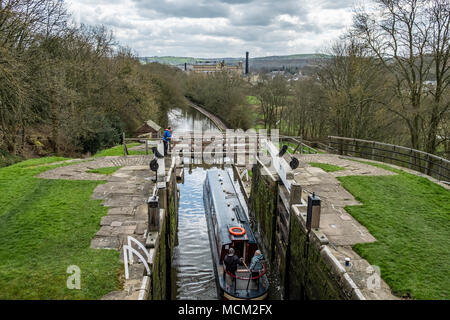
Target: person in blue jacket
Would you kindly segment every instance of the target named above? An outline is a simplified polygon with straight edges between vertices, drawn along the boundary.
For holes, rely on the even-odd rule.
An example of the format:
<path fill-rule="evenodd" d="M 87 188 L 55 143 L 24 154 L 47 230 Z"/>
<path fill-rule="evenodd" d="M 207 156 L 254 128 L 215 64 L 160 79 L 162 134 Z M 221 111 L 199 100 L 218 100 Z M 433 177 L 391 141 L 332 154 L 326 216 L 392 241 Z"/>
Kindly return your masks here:
<path fill-rule="evenodd" d="M 249 267 L 249 268 L 251 272 L 251 276 L 252 278 L 257 277 L 261 274 L 260 273 L 263 269 L 263 263 L 262 265 L 263 256 L 260 250 L 256 250 L 254 255 L 252 259 L 251 258 L 251 263 Z M 259 278 L 255 279 L 254 279 L 259 289 Z"/>
<path fill-rule="evenodd" d="M 164 156 L 166 156 L 168 151 L 168 146 L 172 136 L 171 133 L 171 127 L 169 126 L 166 130 L 165 128 L 164 137 L 163 135 L 164 151 Z"/>

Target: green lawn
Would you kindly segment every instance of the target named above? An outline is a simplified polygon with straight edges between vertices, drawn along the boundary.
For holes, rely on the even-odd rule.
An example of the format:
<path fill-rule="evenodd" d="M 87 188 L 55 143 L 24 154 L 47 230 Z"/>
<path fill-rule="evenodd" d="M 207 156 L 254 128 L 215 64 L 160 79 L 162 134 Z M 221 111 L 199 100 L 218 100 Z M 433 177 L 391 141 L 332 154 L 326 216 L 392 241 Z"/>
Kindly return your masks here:
<path fill-rule="evenodd" d="M 100 151 L 93 156 L 94 157 L 115 156 L 123 156 L 123 145 L 117 145 L 117 146 L 107 149 Z M 130 148 L 141 145 L 141 143 L 131 143 L 127 145 L 129 155 L 145 155 L 145 151 L 139 151 L 129 150 Z M 150 148 L 149 149 L 149 154 L 153 153 L 152 152 Z"/>
<path fill-rule="evenodd" d="M 98 184 L 104 182 L 92 181 L 48 180 L 35 178 L 34 176 L 55 166 L 44 164 L 60 160 L 60 158 L 42 158 L 25 161 L 12 166 L 0 169 L 0 299 L 99 299 L 105 294 L 120 287 L 118 275 L 122 267 L 119 257 L 119 252 L 114 250 L 100 250 L 90 249 L 90 242 L 100 227 L 100 220 L 107 212 L 107 208 L 100 205 L 100 201 L 91 200 L 92 192 Z M 65 284 L 69 276 L 66 272 L 70 265 L 77 265 L 81 270 L 81 290 L 68 290 Z"/>
<path fill-rule="evenodd" d="M 310 166 L 320 168 L 327 172 L 333 172 L 343 170 L 345 170 L 345 168 L 334 165 L 322 163 L 310 162 L 309 165 L 312 165 Z"/>
<path fill-rule="evenodd" d="M 89 170 L 86 172 L 91 173 L 102 174 L 107 175 L 111 175 L 115 172 L 121 168 L 123 167 L 119 166 L 116 166 L 114 167 L 107 167 L 96 169 Z"/>
<path fill-rule="evenodd" d="M 259 99 L 255 96 L 247 96 L 247 102 L 252 105 L 256 105 L 260 104 L 260 103 Z"/>
<path fill-rule="evenodd" d="M 24 159 L 23 158 L 11 154 L 5 150 L 0 149 L 0 167 L 4 167 L 10 165 L 11 165 L 20 161 Z"/>
<path fill-rule="evenodd" d="M 369 230 L 372 235 L 378 240 L 374 243 L 358 244 L 354 246 L 355 251 L 372 264 L 381 267 L 381 276 L 390 286 L 396 295 L 418 299 L 450 299 L 450 192 L 444 188 L 428 180 L 385 165 L 365 162 L 398 173 L 393 176 L 347 176 L 338 178 L 346 189 L 353 194 L 358 201 L 362 202 L 363 206 L 350 206 L 345 209 Z"/>

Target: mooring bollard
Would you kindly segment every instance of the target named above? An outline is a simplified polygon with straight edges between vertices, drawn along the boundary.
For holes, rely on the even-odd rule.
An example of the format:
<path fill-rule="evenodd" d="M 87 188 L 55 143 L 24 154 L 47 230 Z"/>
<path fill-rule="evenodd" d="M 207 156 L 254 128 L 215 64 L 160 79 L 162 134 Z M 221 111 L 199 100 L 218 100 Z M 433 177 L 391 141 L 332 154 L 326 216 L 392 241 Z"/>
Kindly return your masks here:
<path fill-rule="evenodd" d="M 303 203 L 302 202 L 302 189 L 301 185 L 295 182 L 292 182 L 291 186 L 290 197 L 290 206 Z"/>
<path fill-rule="evenodd" d="M 314 194 L 308 196 L 307 218 L 306 223 L 307 230 L 309 231 L 313 228 L 314 229 L 318 229 L 320 224 L 320 220 L 321 202 L 320 198 L 315 195 L 315 193 L 312 193 Z"/>
<path fill-rule="evenodd" d="M 148 200 L 148 230 L 149 232 L 154 231 L 159 231 L 160 216 L 159 211 L 159 197 L 157 196 L 151 196 Z"/>
<path fill-rule="evenodd" d="M 351 258 L 347 257 L 345 259 L 345 266 L 348 267 L 350 266 L 350 259 Z"/>

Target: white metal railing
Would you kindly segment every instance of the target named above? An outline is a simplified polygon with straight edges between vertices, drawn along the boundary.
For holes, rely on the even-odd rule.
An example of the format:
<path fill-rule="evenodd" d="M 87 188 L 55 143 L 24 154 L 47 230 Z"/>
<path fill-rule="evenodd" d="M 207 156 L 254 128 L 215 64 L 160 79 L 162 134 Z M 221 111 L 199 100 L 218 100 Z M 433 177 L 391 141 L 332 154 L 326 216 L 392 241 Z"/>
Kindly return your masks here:
<path fill-rule="evenodd" d="M 277 147 L 270 141 L 266 140 L 266 147 L 272 159 L 272 164 L 277 173 L 279 177 L 282 181 L 286 188 L 290 191 L 291 183 L 291 179 L 290 181 L 287 177 L 287 173 L 291 171 L 293 171 L 292 170 L 289 165 L 284 158 L 280 157 L 279 156 L 279 151 Z"/>
<path fill-rule="evenodd" d="M 147 275 L 150 275 L 150 270 L 148 262 L 149 261 L 151 260 L 150 252 L 146 249 L 144 245 L 134 238 L 130 236 L 128 236 L 127 241 L 127 245 L 123 246 L 124 261 L 125 271 L 125 278 L 129 280 L 129 271 L 128 267 L 129 261 L 131 265 L 132 264 L 134 263 L 134 257 L 133 257 L 135 254 L 144 265 L 146 269 L 147 273 Z M 147 258 L 146 260 L 144 257 L 139 251 L 132 247 L 132 242 L 134 242 L 145 254 Z"/>

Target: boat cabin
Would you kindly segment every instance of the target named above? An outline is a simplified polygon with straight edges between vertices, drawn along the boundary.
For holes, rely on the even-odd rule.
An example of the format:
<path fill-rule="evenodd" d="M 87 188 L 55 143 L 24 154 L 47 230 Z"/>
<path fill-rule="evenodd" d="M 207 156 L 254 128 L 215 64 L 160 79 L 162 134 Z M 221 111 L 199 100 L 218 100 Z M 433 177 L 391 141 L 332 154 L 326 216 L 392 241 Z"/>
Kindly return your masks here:
<path fill-rule="evenodd" d="M 229 248 L 234 248 L 236 255 L 240 258 L 244 258 L 244 262 L 248 265 L 257 249 L 257 241 L 251 229 L 247 214 L 243 209 L 242 205 L 238 196 L 234 188 L 233 183 L 227 172 L 220 170 L 210 170 L 207 174 L 207 182 L 205 185 L 206 190 L 210 195 L 209 199 L 210 203 L 209 205 L 217 248 L 219 255 L 219 263 L 222 264 L 225 257 L 228 253 Z"/>
<path fill-rule="evenodd" d="M 263 269 L 255 275 L 249 268 L 253 255 L 258 248 L 256 238 L 251 228 L 246 207 L 242 203 L 236 187 L 229 171 L 213 169 L 208 171 L 204 186 L 204 202 L 214 266 L 219 295 L 226 299 L 260 300 L 267 298 L 269 285 L 264 264 Z M 243 258 L 243 262 L 233 275 L 224 268 L 224 259 L 229 253 L 230 248 L 234 248 L 236 257 Z"/>

